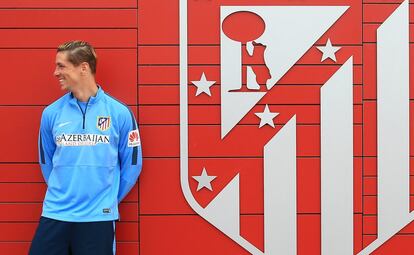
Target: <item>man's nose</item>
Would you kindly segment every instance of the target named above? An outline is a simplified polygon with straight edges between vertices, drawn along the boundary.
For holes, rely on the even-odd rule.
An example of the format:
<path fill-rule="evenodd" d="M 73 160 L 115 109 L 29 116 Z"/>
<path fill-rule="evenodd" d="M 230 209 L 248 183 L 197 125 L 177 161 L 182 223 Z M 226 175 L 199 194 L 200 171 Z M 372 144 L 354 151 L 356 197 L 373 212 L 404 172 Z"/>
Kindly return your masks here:
<path fill-rule="evenodd" d="M 53 76 L 58 76 L 59 74 L 58 68 L 56 67 L 53 74 L 55 75 Z"/>

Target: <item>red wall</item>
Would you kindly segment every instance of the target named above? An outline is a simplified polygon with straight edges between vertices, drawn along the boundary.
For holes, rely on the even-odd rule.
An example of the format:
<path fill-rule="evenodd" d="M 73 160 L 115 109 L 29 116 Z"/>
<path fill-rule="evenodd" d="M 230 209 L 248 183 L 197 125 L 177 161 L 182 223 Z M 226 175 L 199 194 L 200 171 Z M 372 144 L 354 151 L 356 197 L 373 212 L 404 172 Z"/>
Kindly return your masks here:
<path fill-rule="evenodd" d="M 96 46 L 99 57 L 98 80 L 104 88 L 123 101 L 136 111 L 137 103 L 137 0 L 80 0 L 74 1 L 52 0 L 2 0 L 0 4 L 0 116 L 4 121 L 0 129 L 0 254 L 11 254 L 15 255 L 26 254 L 40 215 L 42 203 L 46 186 L 43 182 L 38 164 L 37 143 L 37 135 L 42 109 L 62 94 L 56 80 L 53 76 L 56 47 L 63 42 L 76 39 L 86 40 Z M 119 254 L 138 254 L 139 245 L 138 202 L 138 184 L 121 206 L 122 221 L 118 225 L 118 246 Z"/>
<path fill-rule="evenodd" d="M 105 89 L 135 110 L 140 126 L 144 157 L 144 166 L 140 181 L 121 205 L 122 220 L 117 227 L 118 255 L 137 254 L 148 255 L 171 254 L 248 254 L 244 250 L 192 211 L 185 201 L 181 191 L 179 177 L 179 71 L 178 0 L 14 0 L 0 0 L 0 118 L 2 122 L 0 128 L 0 254 L 26 255 L 40 215 L 45 188 L 37 161 L 37 135 L 41 110 L 62 94 L 53 76 L 55 47 L 66 40 L 81 39 L 91 42 L 97 49 L 99 59 L 97 79 Z M 355 207 L 355 251 L 359 251 L 376 238 L 376 84 L 375 30 L 395 8 L 400 0 L 305 0 L 284 0 L 277 3 L 290 5 L 343 4 L 352 5 L 345 18 L 330 34 L 342 48 L 337 54 L 338 64 L 343 64 L 350 55 L 354 55 Z M 320 255 L 320 186 L 319 151 L 319 87 L 340 67 L 331 62 L 320 64 L 320 52 L 314 46 L 282 80 L 283 85 L 274 87 L 275 93 L 282 95 L 271 102 L 271 106 L 285 113 L 276 120 L 277 124 L 284 124 L 292 114 L 297 114 L 298 126 L 298 171 L 298 251 L 300 255 Z M 236 1 L 222 0 L 189 0 L 189 80 L 198 80 L 202 70 L 211 79 L 219 82 L 212 87 L 212 97 L 194 97 L 195 87 L 189 85 L 191 130 L 194 134 L 217 132 L 220 123 L 218 10 L 220 4 L 234 5 Z M 244 156 L 237 161 L 241 177 L 241 186 L 253 192 L 242 199 L 242 234 L 259 247 L 263 247 L 263 196 L 260 184 L 261 172 L 249 169 L 260 169 L 261 160 L 241 147 L 240 151 L 232 152 Z M 414 224 L 411 224 L 374 254 L 412 254 L 414 250 Z M 215 156 L 240 146 L 240 140 L 230 140 L 223 144 L 207 137 L 201 142 L 206 146 L 193 153 L 212 156 L 208 165 L 219 170 L 227 164 Z M 257 119 L 244 119 L 239 132 L 248 134 L 257 124 Z M 200 199 L 205 203 L 226 184 L 226 179 L 213 183 L 217 185 L 215 193 L 202 193 Z M 265 0 L 245 1 L 239 0 L 241 4 L 270 4 Z M 411 101 L 411 124 L 414 118 L 414 103 Z M 195 158 L 189 165 L 197 169 L 199 163 Z M 411 4 L 411 22 L 414 22 L 414 8 Z M 328 37 L 323 37 L 317 44 L 323 45 Z M 195 181 L 190 181 L 193 191 L 196 185 Z M 413 88 L 410 99 L 414 100 Z M 411 149 L 414 144 L 412 132 Z M 413 32 L 410 41 L 414 42 Z"/>

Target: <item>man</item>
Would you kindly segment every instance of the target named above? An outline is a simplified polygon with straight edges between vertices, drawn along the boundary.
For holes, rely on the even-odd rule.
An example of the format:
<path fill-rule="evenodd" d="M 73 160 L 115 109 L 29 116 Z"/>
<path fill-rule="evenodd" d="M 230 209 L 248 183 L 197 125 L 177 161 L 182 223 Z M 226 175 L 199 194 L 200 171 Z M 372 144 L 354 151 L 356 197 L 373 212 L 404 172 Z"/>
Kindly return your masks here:
<path fill-rule="evenodd" d="M 95 254 L 104 255 L 114 254 L 114 221 L 119 219 L 118 205 L 134 185 L 141 171 L 142 161 L 139 132 L 134 116 L 127 106 L 105 93 L 101 87 L 96 84 L 95 79 L 97 56 L 91 44 L 80 41 L 72 41 L 58 47 L 54 75 L 59 81 L 61 88 L 69 92 L 47 107 L 42 115 L 39 138 L 39 156 L 41 169 L 47 185 L 47 190 L 43 205 L 42 215 L 30 249 L 29 255 L 91 255 Z"/>

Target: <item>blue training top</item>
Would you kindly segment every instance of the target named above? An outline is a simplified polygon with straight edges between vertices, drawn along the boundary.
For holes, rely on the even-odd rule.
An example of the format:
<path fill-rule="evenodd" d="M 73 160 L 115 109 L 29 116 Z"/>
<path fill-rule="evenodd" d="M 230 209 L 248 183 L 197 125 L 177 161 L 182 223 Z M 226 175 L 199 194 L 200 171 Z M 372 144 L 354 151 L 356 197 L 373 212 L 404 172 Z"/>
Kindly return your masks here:
<path fill-rule="evenodd" d="M 47 190 L 43 205 L 42 216 L 62 221 L 77 222 L 83 222 L 115 220 L 119 218 L 118 205 L 134 185 L 140 173 L 142 164 L 141 143 L 136 121 L 132 113 L 127 106 L 107 94 L 99 87 L 96 97 L 91 97 L 84 106 L 69 92 L 43 110 L 40 128 L 39 141 L 39 152 L 40 164 L 44 178 L 47 184 Z"/>

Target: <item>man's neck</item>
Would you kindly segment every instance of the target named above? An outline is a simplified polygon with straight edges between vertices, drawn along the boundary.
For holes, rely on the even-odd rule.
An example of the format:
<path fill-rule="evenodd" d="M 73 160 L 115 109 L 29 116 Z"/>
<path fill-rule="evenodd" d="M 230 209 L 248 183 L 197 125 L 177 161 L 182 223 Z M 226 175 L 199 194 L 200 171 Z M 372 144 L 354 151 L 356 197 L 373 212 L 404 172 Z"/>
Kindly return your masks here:
<path fill-rule="evenodd" d="M 78 89 L 72 91 L 73 96 L 82 102 L 87 102 L 91 96 L 96 96 L 98 90 L 98 86 L 96 84 L 94 80 L 93 82 L 91 82 L 83 84 L 77 88 Z"/>

